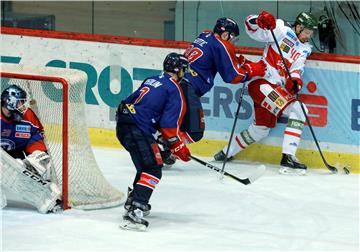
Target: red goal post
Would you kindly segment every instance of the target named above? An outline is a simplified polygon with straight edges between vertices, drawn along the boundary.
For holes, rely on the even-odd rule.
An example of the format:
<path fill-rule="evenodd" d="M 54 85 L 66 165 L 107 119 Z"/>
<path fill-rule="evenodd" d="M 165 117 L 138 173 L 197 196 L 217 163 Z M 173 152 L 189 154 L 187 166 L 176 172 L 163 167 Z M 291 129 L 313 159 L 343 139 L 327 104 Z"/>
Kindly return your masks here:
<path fill-rule="evenodd" d="M 30 102 L 30 106 L 38 116 L 44 127 L 46 144 L 53 163 L 52 177 L 62 188 L 64 210 L 72 207 L 82 209 L 95 209 L 115 206 L 121 204 L 124 200 L 124 194 L 109 184 L 98 167 L 92 151 L 87 131 L 85 112 L 85 93 L 87 77 L 83 72 L 75 70 L 49 67 L 28 66 L 2 63 L 0 75 L 1 77 L 1 92 L 9 85 L 15 84 L 21 87 L 27 92 Z"/>

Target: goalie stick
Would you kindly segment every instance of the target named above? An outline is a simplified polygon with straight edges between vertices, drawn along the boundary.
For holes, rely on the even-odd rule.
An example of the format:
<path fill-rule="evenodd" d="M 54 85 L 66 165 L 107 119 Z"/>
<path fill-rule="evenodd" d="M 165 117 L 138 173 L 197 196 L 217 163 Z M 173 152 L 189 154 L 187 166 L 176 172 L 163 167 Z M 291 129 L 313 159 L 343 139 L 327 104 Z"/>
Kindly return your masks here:
<path fill-rule="evenodd" d="M 296 100 L 299 101 L 302 111 L 306 119 L 306 121 L 308 125 L 313 138 L 321 157 L 323 162 L 328 169 L 334 174 L 335 174 L 339 171 L 338 170 L 336 167 L 329 165 L 324 156 L 322 152 L 317 139 L 314 132 L 311 124 L 308 117 L 303 105 L 303 104 L 299 99 L 297 92 L 296 95 Z M 278 42 L 272 29 L 270 29 L 270 31 L 274 40 L 274 42 L 280 55 L 287 73 L 292 82 L 293 81 L 288 67 L 286 63 L 280 48 Z M 346 174 L 349 174 L 350 172 L 348 168 L 344 167 L 343 169 Z"/>
<path fill-rule="evenodd" d="M 265 172 L 266 168 L 263 164 L 256 168 L 258 169 L 252 175 L 247 178 L 243 179 L 236 177 L 236 176 L 225 171 L 223 171 L 219 168 L 194 156 L 190 155 L 190 158 L 195 161 L 217 172 L 221 174 L 229 177 L 245 185 L 251 184 L 252 183 L 256 180 Z"/>

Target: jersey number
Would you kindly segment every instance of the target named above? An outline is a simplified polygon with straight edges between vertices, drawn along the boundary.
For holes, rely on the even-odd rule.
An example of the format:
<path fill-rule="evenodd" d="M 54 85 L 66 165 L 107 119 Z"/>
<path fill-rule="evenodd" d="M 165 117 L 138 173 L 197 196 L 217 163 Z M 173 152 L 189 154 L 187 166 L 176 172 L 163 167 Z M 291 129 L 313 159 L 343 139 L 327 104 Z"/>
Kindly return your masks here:
<path fill-rule="evenodd" d="M 203 55 L 203 51 L 201 49 L 194 47 L 193 48 L 189 48 L 185 53 L 185 55 L 188 59 L 190 64 L 191 63 L 195 61 Z"/>
<path fill-rule="evenodd" d="M 136 100 L 135 100 L 134 104 L 135 104 L 139 103 L 146 93 L 147 94 L 150 90 L 150 88 L 148 87 L 144 87 L 140 89 L 140 94 Z"/>
<path fill-rule="evenodd" d="M 291 54 L 291 58 L 295 61 L 300 57 L 300 53 L 298 52 L 293 48 L 292 48 L 290 52 Z"/>

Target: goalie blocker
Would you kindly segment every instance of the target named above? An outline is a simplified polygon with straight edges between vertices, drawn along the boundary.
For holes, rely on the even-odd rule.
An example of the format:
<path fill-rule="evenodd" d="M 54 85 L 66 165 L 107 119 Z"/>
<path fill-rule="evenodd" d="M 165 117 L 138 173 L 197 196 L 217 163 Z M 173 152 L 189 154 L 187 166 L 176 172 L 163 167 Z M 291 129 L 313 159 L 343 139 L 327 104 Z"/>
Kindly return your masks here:
<path fill-rule="evenodd" d="M 1 173 L 2 177 L 1 182 L 2 198 L 2 202 L 1 206 L 2 208 L 6 206 L 6 200 L 5 196 L 7 192 L 10 192 L 20 196 L 23 201 L 37 208 L 40 213 L 56 212 L 60 209 L 61 197 L 61 192 L 56 184 L 44 179 L 38 174 L 28 168 L 26 164 L 11 157 L 8 153 L 1 149 Z"/>

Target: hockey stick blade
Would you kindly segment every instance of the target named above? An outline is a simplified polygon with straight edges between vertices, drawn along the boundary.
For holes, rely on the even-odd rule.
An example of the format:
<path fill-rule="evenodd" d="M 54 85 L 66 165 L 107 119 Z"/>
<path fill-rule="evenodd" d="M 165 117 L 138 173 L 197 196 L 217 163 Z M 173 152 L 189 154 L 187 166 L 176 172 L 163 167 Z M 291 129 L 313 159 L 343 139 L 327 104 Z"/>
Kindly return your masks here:
<path fill-rule="evenodd" d="M 235 180 L 245 185 L 251 184 L 252 183 L 256 180 L 265 172 L 266 168 L 264 165 L 260 165 L 252 175 L 247 178 L 243 179 L 239 178 L 234 175 L 227 172 L 222 172 L 222 170 L 221 169 L 217 167 L 198 158 L 191 155 L 191 159 L 213 170 L 217 172 Z"/>
<path fill-rule="evenodd" d="M 337 168 L 326 163 L 327 164 L 325 164 L 327 168 L 332 172 L 330 173 L 337 174 L 338 173 L 338 169 Z"/>

